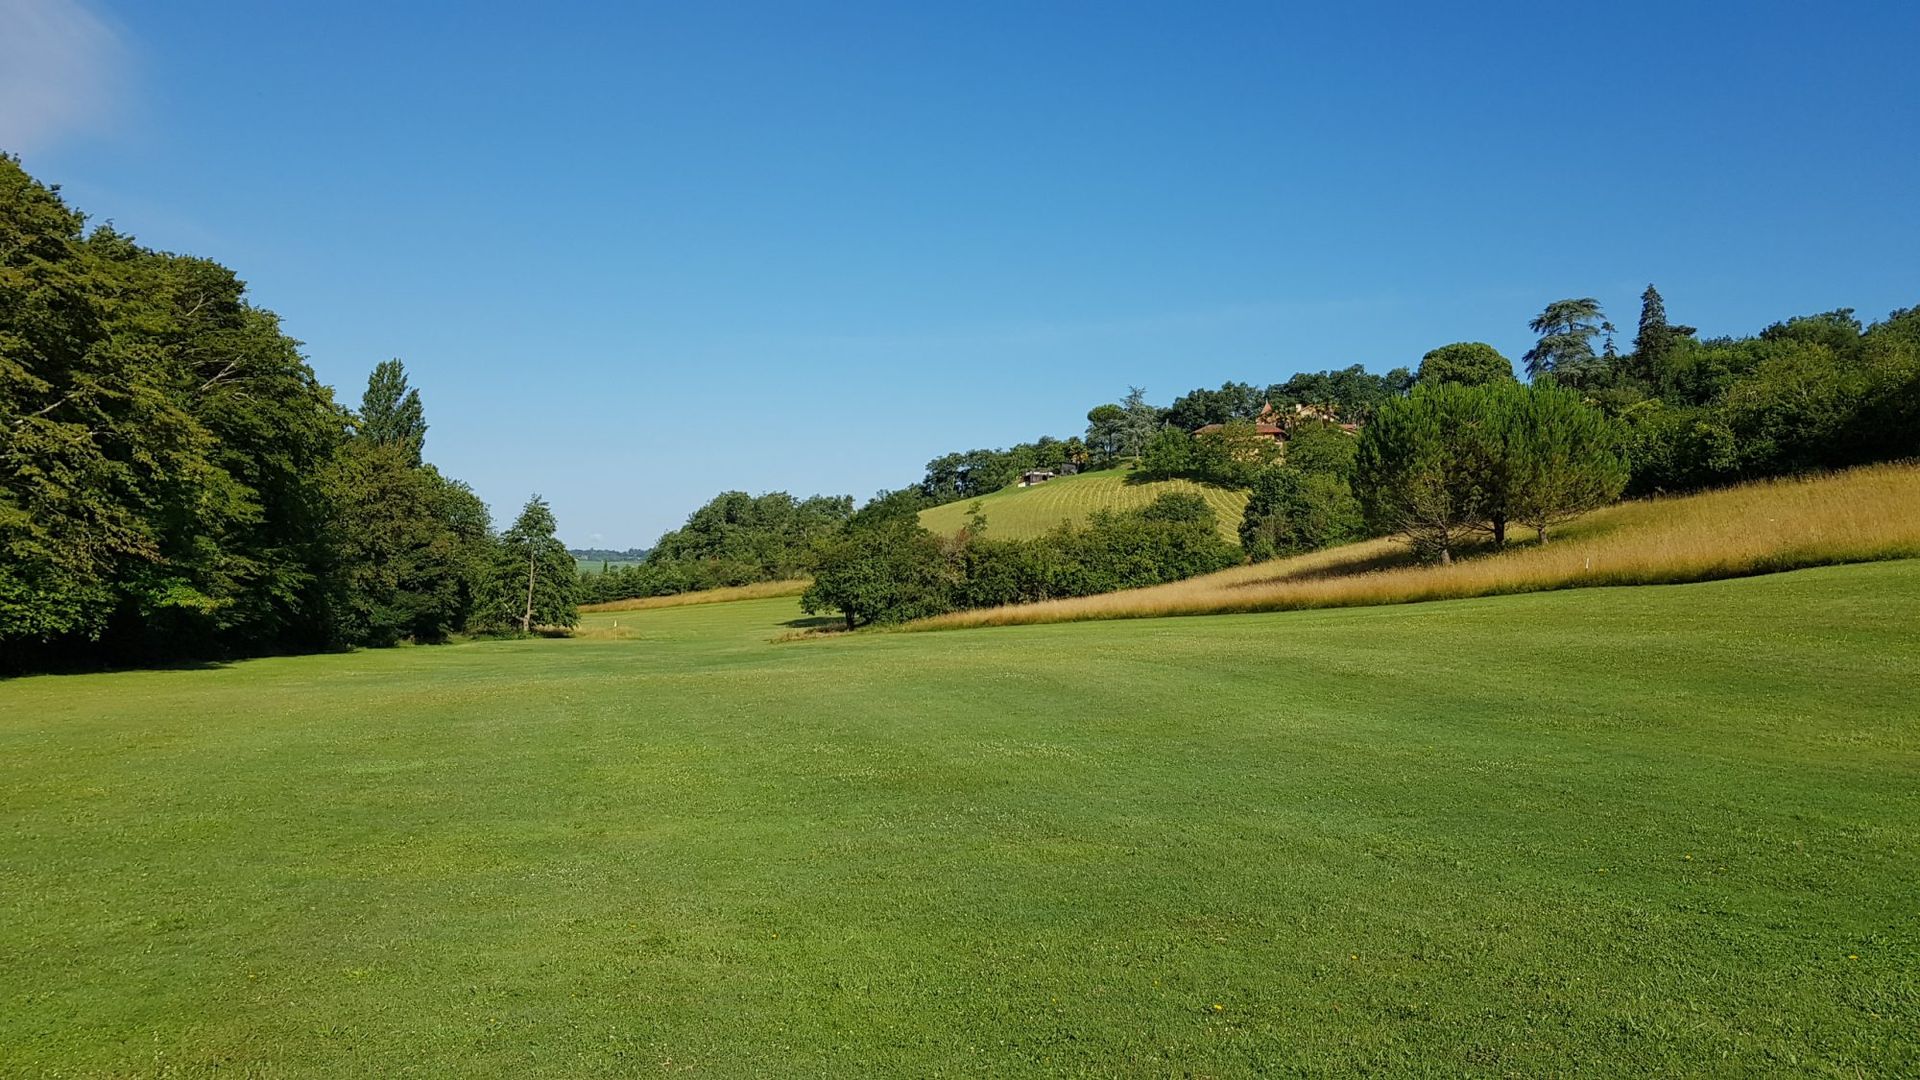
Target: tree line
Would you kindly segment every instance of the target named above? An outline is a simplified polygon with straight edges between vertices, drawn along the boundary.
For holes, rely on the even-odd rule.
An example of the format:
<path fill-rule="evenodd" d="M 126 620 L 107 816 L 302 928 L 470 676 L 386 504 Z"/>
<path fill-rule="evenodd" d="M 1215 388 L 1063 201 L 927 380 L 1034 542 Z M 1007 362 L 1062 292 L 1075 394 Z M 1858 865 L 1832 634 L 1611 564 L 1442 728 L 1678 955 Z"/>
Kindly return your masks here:
<path fill-rule="evenodd" d="M 568 625 L 574 618 L 574 567 L 537 495 L 508 530 L 495 534 L 486 508 L 468 487 L 423 460 L 426 413 L 399 360 L 377 366 L 357 411 L 336 404 L 273 313 L 252 303 L 235 272 L 209 259 L 154 251 L 107 225 L 87 230 L 84 216 L 7 156 L 0 156 L 0 666 L 11 670 L 437 641 L 455 633 Z"/>

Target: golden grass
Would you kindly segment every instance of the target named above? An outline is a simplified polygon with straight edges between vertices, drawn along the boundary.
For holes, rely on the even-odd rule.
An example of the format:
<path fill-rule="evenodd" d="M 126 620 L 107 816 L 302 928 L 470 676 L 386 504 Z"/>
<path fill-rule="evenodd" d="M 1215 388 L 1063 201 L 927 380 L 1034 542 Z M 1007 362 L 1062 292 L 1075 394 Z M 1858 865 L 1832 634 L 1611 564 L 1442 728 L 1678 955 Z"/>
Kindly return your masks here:
<path fill-rule="evenodd" d="M 960 612 L 907 625 L 913 630 L 1405 603 L 1581 587 L 1676 583 L 1751 575 L 1829 564 L 1920 557 L 1920 465 L 1905 463 L 1867 467 L 1815 477 L 1764 481 L 1697 495 L 1635 501 L 1597 511 L 1551 535 L 1547 544 L 1526 543 L 1441 566 L 1414 565 L 1403 547 L 1388 540 L 1375 540 L 1149 588 L 1033 604 Z"/>
<path fill-rule="evenodd" d="M 593 604 L 581 605 L 580 611 L 584 613 L 633 611 L 701 604 L 800 596 L 812 583 L 804 578 L 760 583 L 662 596 L 647 597 Z"/>

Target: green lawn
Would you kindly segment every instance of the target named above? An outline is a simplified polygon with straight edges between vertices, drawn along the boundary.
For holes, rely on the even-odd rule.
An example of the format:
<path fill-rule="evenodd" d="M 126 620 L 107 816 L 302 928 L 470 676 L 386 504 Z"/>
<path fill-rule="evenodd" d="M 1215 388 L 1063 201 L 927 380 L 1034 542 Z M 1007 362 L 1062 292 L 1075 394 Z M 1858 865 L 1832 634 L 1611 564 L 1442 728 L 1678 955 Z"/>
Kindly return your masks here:
<path fill-rule="evenodd" d="M 590 636 L 268 660 L 212 668 L 0 682 L 0 1074 L 41 1076 L 1205 1075 L 1913 1075 L 1920 1035 L 1920 563 L 1904 561 L 1686 586 L 1589 590 L 1394 607 L 766 643 L 796 612 L 792 598 L 593 616 Z"/>
<path fill-rule="evenodd" d="M 1216 512 L 1223 534 L 1238 544 L 1238 528 L 1249 497 L 1245 491 L 1218 488 L 1182 479 L 1132 483 L 1129 470 L 1112 469 L 1058 478 L 1030 488 L 1010 487 L 975 500 L 944 504 L 920 512 L 922 525 L 938 534 L 950 534 L 966 526 L 973 503 L 977 500 L 987 519 L 987 535 L 999 538 L 1030 538 L 1044 533 L 1067 521 L 1082 523 L 1096 510 L 1123 510 L 1144 507 L 1161 495 L 1172 492 L 1198 492 Z"/>

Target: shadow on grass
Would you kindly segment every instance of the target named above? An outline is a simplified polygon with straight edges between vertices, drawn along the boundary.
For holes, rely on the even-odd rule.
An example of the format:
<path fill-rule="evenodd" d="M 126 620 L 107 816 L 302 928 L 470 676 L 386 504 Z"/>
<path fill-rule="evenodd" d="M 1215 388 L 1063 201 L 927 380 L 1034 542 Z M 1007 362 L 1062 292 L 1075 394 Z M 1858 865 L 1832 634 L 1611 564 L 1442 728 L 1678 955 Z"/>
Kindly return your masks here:
<path fill-rule="evenodd" d="M 797 629 L 817 629 L 827 627 L 843 627 L 845 622 L 844 618 L 837 616 L 813 616 L 798 618 L 781 623 L 782 626 Z"/>

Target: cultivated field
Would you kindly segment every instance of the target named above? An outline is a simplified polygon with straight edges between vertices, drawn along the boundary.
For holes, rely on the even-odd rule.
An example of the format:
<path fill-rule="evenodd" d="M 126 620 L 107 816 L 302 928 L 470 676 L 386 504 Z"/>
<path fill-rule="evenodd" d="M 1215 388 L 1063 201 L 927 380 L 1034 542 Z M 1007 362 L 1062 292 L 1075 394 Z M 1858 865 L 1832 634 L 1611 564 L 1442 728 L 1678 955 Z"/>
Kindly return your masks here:
<path fill-rule="evenodd" d="M 1510 549 L 1444 566 L 1416 566 L 1404 546 L 1389 540 L 1374 540 L 1141 589 L 1017 606 L 959 612 L 911 624 L 913 630 L 1402 603 L 1569 588 L 1699 581 L 1839 563 L 1920 557 L 1920 465 L 1892 463 L 1799 479 L 1764 481 L 1692 496 L 1635 501 L 1602 509 L 1554 532 L 1543 546 L 1522 529 Z"/>
<path fill-rule="evenodd" d="M 24 1076 L 1142 1075 L 1895 1076 L 1920 1061 L 1920 716 L 1920 562 L 1908 560 L 1681 586 L 1569 591 L 1419 605 L 767 643 L 800 617 L 791 597 L 589 616 L 584 636 L 263 660 L 201 669 L 16 679 L 0 686 L 0 1074 Z"/>
<path fill-rule="evenodd" d="M 1136 509 L 1145 506 L 1161 495 L 1170 492 L 1191 492 L 1201 494 L 1217 514 L 1224 534 L 1237 543 L 1237 530 L 1247 502 L 1247 492 L 1214 487 L 1180 479 L 1137 483 L 1129 482 L 1130 471 L 1114 469 L 1063 477 L 1029 488 L 1010 487 L 975 500 L 946 504 L 920 512 L 921 524 L 936 534 L 949 535 L 965 526 L 976 501 L 987 518 L 987 535 L 999 538 L 1030 538 L 1044 533 L 1067 521 L 1082 523 L 1095 511 Z"/>

